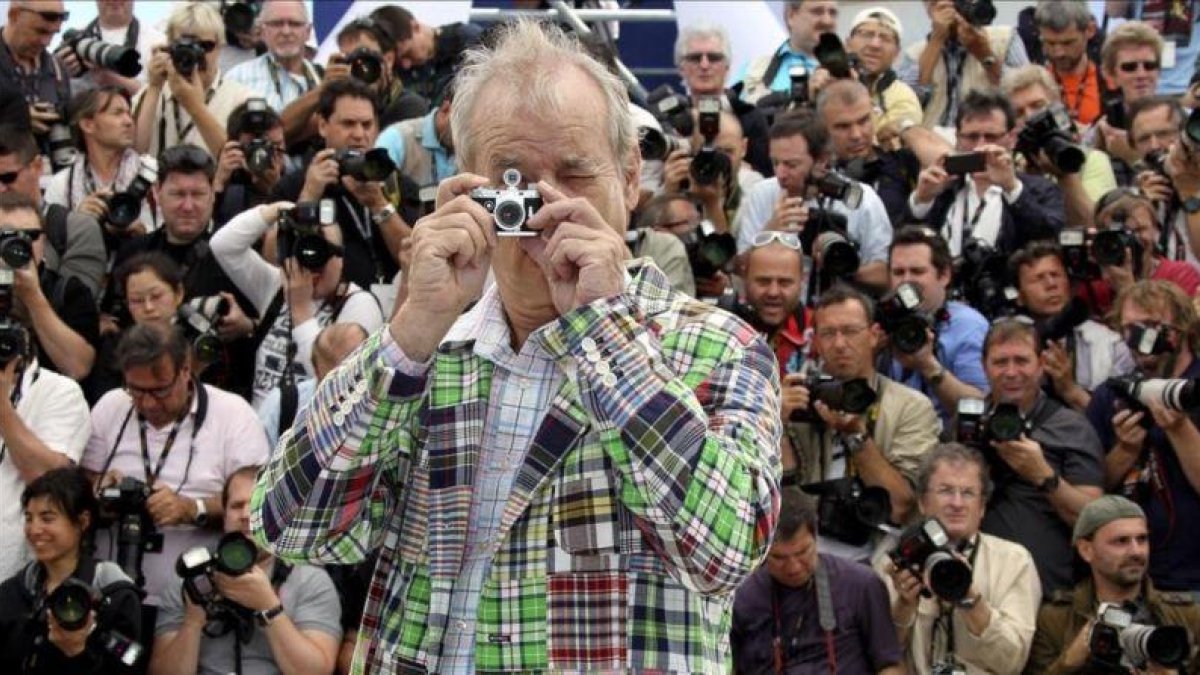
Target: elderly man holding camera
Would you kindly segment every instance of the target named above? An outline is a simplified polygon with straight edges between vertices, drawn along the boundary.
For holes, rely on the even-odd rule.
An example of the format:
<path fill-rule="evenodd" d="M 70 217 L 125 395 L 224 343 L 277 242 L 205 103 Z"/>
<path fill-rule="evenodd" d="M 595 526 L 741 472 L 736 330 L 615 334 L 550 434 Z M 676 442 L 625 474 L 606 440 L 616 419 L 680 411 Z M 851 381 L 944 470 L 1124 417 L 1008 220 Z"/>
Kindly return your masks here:
<path fill-rule="evenodd" d="M 1041 587 L 1031 555 L 1022 545 L 980 532 L 980 525 L 993 487 L 986 461 L 978 451 L 957 443 L 939 445 L 923 458 L 917 481 L 918 502 L 923 519 L 903 534 L 900 543 L 889 558 L 880 558 L 876 568 L 883 574 L 891 596 L 892 615 L 908 654 L 909 672 L 926 674 L 950 672 L 1016 674 L 1022 671 L 1032 642 Z M 941 531 L 946 540 L 920 539 L 928 533 Z"/>

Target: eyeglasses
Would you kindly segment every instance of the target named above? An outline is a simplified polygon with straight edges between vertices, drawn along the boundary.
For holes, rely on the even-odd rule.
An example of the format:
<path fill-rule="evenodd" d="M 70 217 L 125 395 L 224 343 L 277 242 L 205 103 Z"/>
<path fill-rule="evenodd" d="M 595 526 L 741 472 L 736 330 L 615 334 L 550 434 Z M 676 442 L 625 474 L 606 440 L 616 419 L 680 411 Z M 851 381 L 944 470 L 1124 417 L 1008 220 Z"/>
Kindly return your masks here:
<path fill-rule="evenodd" d="M 1149 72 L 1153 72 L 1159 70 L 1161 64 L 1156 60 L 1150 60 L 1148 61 L 1133 61 L 1122 63 L 1117 65 L 1117 69 L 1126 73 L 1132 73 L 1137 71 L 1139 66 L 1143 69 Z"/>
<path fill-rule="evenodd" d="M 147 395 L 156 400 L 162 400 L 168 397 L 178 382 L 181 374 L 181 370 L 177 369 L 175 374 L 170 383 L 164 386 L 156 388 L 142 388 L 132 386 L 126 383 L 124 389 L 131 398 L 135 400 L 139 400 Z"/>
<path fill-rule="evenodd" d="M 773 242 L 777 241 L 781 244 L 793 250 L 801 250 L 801 243 L 798 235 L 794 232 L 778 231 L 772 230 L 759 232 L 755 237 L 753 241 L 753 248 L 763 247 L 769 245 Z"/>
<path fill-rule="evenodd" d="M 64 22 L 68 20 L 71 12 L 65 11 L 60 13 L 51 11 L 40 11 L 25 7 L 18 7 L 19 10 L 35 14 L 44 20 L 50 23 L 55 23 Z"/>
<path fill-rule="evenodd" d="M 854 338 L 861 334 L 868 329 L 868 325 L 848 325 L 846 326 L 835 326 L 819 328 L 816 331 L 817 336 L 823 340 L 833 340 L 839 335 L 848 339 Z"/>
<path fill-rule="evenodd" d="M 960 497 L 965 502 L 974 502 L 980 498 L 980 492 L 973 488 L 957 488 L 953 486 L 946 485 L 942 485 L 933 490 L 933 494 L 940 499 L 950 500 L 956 495 Z"/>
<path fill-rule="evenodd" d="M 267 21 L 263 21 L 262 25 L 273 29 L 288 28 L 296 30 L 302 29 L 308 26 L 308 22 L 296 20 L 282 19 L 274 19 Z"/>
<path fill-rule="evenodd" d="M 961 133 L 957 134 L 957 138 L 971 143 L 977 143 L 981 141 L 992 144 L 996 143 L 1006 136 L 1006 133 L 972 132 L 970 133 Z"/>
<path fill-rule="evenodd" d="M 2 173 L 0 173 L 0 183 L 7 186 L 13 184 L 18 179 L 21 172 L 20 170 Z"/>
<path fill-rule="evenodd" d="M 703 59 L 707 58 L 710 63 L 717 64 L 721 63 L 725 61 L 725 54 L 718 52 L 691 52 L 683 55 L 683 60 L 689 63 L 696 64 L 701 63 Z"/>

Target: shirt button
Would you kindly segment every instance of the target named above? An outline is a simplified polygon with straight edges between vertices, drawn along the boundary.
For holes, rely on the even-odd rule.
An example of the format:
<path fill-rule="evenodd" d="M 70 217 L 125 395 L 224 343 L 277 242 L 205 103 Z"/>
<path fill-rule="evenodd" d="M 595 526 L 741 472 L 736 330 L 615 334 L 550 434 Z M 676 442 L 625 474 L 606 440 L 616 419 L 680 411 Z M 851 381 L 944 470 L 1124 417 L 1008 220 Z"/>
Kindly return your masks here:
<path fill-rule="evenodd" d="M 595 342 L 592 338 L 586 336 L 581 339 L 580 344 L 585 352 L 593 352 L 597 350 L 597 346 Z"/>
<path fill-rule="evenodd" d="M 602 376 L 601 380 L 604 385 L 611 388 L 617 386 L 617 377 L 612 373 L 610 372 Z"/>
<path fill-rule="evenodd" d="M 455 623 L 456 627 L 461 631 L 466 630 L 467 624 L 465 620 L 457 620 Z"/>
<path fill-rule="evenodd" d="M 603 377 L 611 373 L 610 365 L 605 361 L 601 361 L 596 363 L 594 367 L 597 373 Z"/>

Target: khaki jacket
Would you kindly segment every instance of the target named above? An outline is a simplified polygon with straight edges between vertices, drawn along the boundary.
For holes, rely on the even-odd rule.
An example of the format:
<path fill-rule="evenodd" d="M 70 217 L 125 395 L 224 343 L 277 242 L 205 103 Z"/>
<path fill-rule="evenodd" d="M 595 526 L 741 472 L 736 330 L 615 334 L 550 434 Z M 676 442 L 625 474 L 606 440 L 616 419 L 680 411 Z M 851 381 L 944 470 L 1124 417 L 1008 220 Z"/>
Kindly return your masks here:
<path fill-rule="evenodd" d="M 1073 591 L 1058 591 L 1040 608 L 1033 646 L 1025 672 L 1032 675 L 1088 672 L 1087 668 L 1076 671 L 1066 668 L 1062 663 L 1062 654 L 1090 619 L 1095 617 L 1098 606 L 1090 578 L 1076 585 Z M 1200 634 L 1200 610 L 1188 592 L 1177 593 L 1158 591 L 1147 578 L 1145 590 L 1148 609 L 1160 625 L 1177 625 L 1186 627 L 1190 634 L 1191 656 L 1182 672 L 1194 674 L 1200 673 L 1200 660 L 1197 656 L 1197 638 Z"/>
<path fill-rule="evenodd" d="M 944 58 L 939 58 L 932 75 L 931 97 L 924 108 L 924 126 L 931 128 L 938 124 L 950 99 L 947 88 L 949 77 Z M 962 70 L 962 75 L 958 84 L 958 93 L 959 99 L 972 89 L 993 89 L 983 64 L 971 55 L 966 57 Z M 1016 38 L 1013 29 L 1005 26 L 989 26 L 985 28 L 993 54 L 1003 64 L 1006 57 L 1011 40 Z M 907 55 L 915 62 L 919 63 L 921 55 L 927 44 L 927 40 L 923 40 L 906 49 Z"/>

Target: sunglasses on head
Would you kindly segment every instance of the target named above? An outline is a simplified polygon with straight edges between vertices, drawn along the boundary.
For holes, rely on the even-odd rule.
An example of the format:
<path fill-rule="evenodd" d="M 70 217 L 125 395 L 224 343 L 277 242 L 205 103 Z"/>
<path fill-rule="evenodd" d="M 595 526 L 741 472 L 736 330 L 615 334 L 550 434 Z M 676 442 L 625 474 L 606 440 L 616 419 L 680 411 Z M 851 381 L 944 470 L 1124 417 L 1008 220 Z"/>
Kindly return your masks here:
<path fill-rule="evenodd" d="M 753 247 L 756 248 L 766 246 L 776 241 L 785 246 L 794 250 L 801 250 L 801 242 L 798 235 L 794 232 L 778 231 L 763 231 L 754 236 Z"/>
<path fill-rule="evenodd" d="M 1157 71 L 1161 65 L 1158 60 L 1149 60 L 1147 61 L 1132 61 L 1118 64 L 1117 68 L 1121 71 L 1127 73 L 1132 73 L 1138 70 L 1139 65 L 1145 70 L 1150 72 Z"/>
<path fill-rule="evenodd" d="M 50 23 L 56 23 L 68 21 L 70 14 L 67 10 L 61 13 L 52 11 L 40 11 L 25 7 L 19 7 L 20 10 L 35 14 L 44 20 Z"/>

